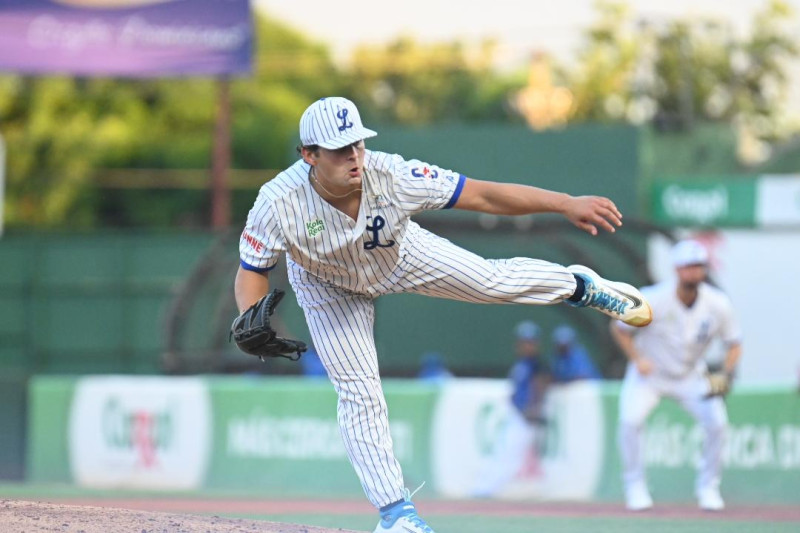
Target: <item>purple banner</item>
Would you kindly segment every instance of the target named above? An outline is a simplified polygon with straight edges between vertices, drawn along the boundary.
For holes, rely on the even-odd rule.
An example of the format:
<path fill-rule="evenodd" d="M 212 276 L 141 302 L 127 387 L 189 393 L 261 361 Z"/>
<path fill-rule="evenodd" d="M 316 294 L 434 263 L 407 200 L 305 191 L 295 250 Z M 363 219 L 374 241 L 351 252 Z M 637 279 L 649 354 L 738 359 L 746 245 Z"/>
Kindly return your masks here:
<path fill-rule="evenodd" d="M 248 0 L 0 0 L 0 71 L 33 74 L 57 73 L 85 76 L 149 77 L 227 75 L 250 73 L 253 42 L 253 28 Z"/>

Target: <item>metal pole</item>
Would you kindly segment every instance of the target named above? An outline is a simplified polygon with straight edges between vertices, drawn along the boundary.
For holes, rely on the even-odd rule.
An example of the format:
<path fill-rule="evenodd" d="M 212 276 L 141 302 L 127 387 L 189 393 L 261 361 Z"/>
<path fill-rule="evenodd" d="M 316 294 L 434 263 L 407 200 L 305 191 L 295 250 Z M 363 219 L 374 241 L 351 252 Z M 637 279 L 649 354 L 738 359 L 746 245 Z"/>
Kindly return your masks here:
<path fill-rule="evenodd" d="M 213 229 L 227 229 L 230 224 L 230 192 L 228 176 L 231 159 L 231 122 L 230 81 L 226 78 L 219 78 L 217 82 L 217 109 L 213 135 L 211 189 L 211 225 Z"/>

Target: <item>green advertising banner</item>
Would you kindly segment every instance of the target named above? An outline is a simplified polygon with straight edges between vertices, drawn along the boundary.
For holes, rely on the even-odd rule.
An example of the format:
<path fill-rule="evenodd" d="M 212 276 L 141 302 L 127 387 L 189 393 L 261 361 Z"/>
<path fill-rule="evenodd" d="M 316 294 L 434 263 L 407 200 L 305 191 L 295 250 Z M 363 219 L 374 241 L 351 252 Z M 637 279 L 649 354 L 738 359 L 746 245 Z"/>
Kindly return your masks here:
<path fill-rule="evenodd" d="M 741 388 L 727 398 L 729 429 L 723 454 L 723 472 L 721 490 L 725 498 L 731 502 L 780 504 L 800 502 L 800 396 L 794 391 L 784 388 L 765 389 Z M 688 502 L 694 499 L 693 489 L 697 464 L 699 460 L 703 436 L 701 428 L 673 401 L 665 398 L 656 410 L 650 415 L 645 432 L 644 449 L 648 482 L 655 501 Z M 605 392 L 603 401 L 606 414 L 606 460 L 596 494 L 598 500 L 622 501 L 621 469 L 616 439 L 618 387 L 610 385 Z"/>
<path fill-rule="evenodd" d="M 702 180 L 675 182 L 655 182 L 651 190 L 651 209 L 654 222 L 669 226 L 682 226 L 791 227 L 800 226 L 800 178 L 796 175 L 765 175 L 758 177 L 724 177 L 714 181 Z"/>
<path fill-rule="evenodd" d="M 29 383 L 26 477 L 29 481 L 42 482 L 71 482 L 67 442 L 69 415 L 76 385 L 79 378 L 67 377 L 33 377 Z"/>
<path fill-rule="evenodd" d="M 652 216 L 656 223 L 667 225 L 702 226 L 729 226 L 752 227 L 756 224 L 756 192 L 757 180 L 753 179 L 744 180 L 740 178 L 709 182 L 655 182 L 652 189 Z"/>
<path fill-rule="evenodd" d="M 317 494 L 360 495 L 363 491 L 347 456 L 337 422 L 337 398 L 332 386 L 327 380 L 310 380 L 303 378 L 265 379 L 231 378 L 210 381 L 214 426 L 212 453 L 206 481 L 207 488 L 235 488 L 250 487 L 268 492 L 277 491 L 286 494 Z M 387 379 L 383 386 L 390 414 L 390 426 L 395 453 L 403 468 L 406 485 L 411 486 L 428 479 L 430 470 L 430 428 L 437 387 L 408 381 L 396 382 Z"/>
<path fill-rule="evenodd" d="M 327 379 L 254 377 L 194 378 L 91 376 L 82 378 L 38 377 L 30 380 L 27 461 L 27 480 L 38 482 L 70 482 L 80 486 L 161 490 L 244 490 L 287 495 L 360 497 L 364 494 L 347 456 L 337 424 L 337 396 Z M 508 446 L 508 384 L 503 380 L 453 379 L 438 386 L 411 380 L 387 380 L 383 385 L 389 410 L 394 448 L 409 488 L 429 480 L 437 495 L 464 498 L 477 496 L 536 500 L 544 498 L 622 502 L 619 455 L 616 442 L 619 383 L 583 383 L 551 388 L 546 411 L 550 421 L 534 448 Z M 723 496 L 731 503 L 800 503 L 800 397 L 794 389 L 737 387 L 727 401 L 730 426 L 724 451 Z M 691 418 L 667 398 L 649 417 L 645 435 L 645 459 L 650 487 L 656 502 L 692 502 L 694 480 L 703 434 Z M 502 479 L 492 477 L 500 469 L 510 469 Z"/>

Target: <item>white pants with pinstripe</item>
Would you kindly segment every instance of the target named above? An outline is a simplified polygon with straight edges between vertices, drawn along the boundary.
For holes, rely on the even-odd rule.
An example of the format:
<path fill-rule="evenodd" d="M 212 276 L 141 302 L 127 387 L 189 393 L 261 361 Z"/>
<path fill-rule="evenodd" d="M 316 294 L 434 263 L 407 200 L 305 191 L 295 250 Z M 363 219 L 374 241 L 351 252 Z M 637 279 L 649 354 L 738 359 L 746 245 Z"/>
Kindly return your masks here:
<path fill-rule="evenodd" d="M 362 293 L 340 288 L 311 275 L 295 264 L 290 262 L 289 278 L 306 318 L 314 345 L 338 394 L 338 422 L 349 458 L 371 503 L 379 508 L 403 498 L 404 483 L 401 468 L 393 453 L 387 409 L 381 383 L 374 337 L 374 298 L 383 294 L 408 292 L 455 300 L 487 304 L 510 303 L 545 305 L 559 302 L 572 294 L 576 286 L 574 278 L 563 266 L 539 260 L 524 258 L 487 260 L 427 231 L 416 232 L 412 242 L 405 242 L 406 252 L 393 272 L 386 275 L 393 283 L 387 288 L 386 281 Z"/>

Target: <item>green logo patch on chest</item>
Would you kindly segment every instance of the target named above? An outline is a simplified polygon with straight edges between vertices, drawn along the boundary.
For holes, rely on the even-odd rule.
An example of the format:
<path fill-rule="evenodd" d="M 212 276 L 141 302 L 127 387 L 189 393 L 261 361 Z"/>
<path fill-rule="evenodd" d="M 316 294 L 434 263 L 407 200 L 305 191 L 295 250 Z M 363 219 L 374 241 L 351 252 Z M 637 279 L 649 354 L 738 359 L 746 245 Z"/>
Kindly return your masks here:
<path fill-rule="evenodd" d="M 317 219 L 317 220 L 306 222 L 306 229 L 308 237 L 314 237 L 326 229 L 323 222 L 321 219 Z"/>

